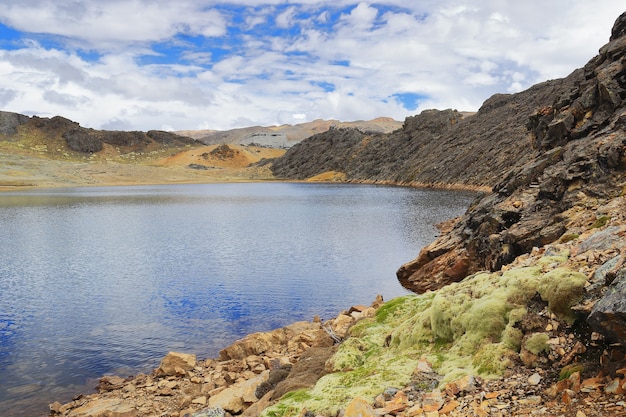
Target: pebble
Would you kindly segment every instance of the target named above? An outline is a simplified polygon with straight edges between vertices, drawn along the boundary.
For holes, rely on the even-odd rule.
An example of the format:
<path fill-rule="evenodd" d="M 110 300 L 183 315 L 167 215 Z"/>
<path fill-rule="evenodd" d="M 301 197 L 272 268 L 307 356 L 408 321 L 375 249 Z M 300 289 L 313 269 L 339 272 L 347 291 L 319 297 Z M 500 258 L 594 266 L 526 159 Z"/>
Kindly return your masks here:
<path fill-rule="evenodd" d="M 539 373 L 535 373 L 528 378 L 528 383 L 533 386 L 534 386 L 538 385 L 542 378 L 540 374 L 539 376 Z"/>

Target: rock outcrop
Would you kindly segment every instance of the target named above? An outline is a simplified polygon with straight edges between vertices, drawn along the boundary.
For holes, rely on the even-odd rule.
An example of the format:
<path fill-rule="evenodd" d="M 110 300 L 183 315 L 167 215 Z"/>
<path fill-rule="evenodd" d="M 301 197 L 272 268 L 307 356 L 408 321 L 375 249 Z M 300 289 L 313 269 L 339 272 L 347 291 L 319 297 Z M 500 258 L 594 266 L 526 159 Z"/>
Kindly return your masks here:
<path fill-rule="evenodd" d="M 28 122 L 29 118 L 27 116 L 16 113 L 0 111 L 0 134 L 6 135 L 13 134 L 17 133 L 17 127 Z"/>
<path fill-rule="evenodd" d="M 169 132 L 153 130 L 147 132 L 131 131 L 118 131 L 96 130 L 82 127 L 77 123 L 68 119 L 58 116 L 50 118 L 44 118 L 36 116 L 30 117 L 16 113 L 0 112 L 0 134 L 11 135 L 18 133 L 18 128 L 22 126 L 38 131 L 50 142 L 61 137 L 70 150 L 84 154 L 91 154 L 101 151 L 105 144 L 121 148 L 127 152 L 144 150 L 154 145 L 174 147 L 201 143 L 196 140 Z"/>
<path fill-rule="evenodd" d="M 497 270 L 511 262 L 518 256 L 559 239 L 572 228 L 571 210 L 584 209 L 580 204 L 593 198 L 599 206 L 607 203 L 624 193 L 626 165 L 626 103 L 622 101 L 626 96 L 626 37 L 622 36 L 611 40 L 584 68 L 555 83 L 560 85 L 559 92 L 530 114 L 520 113 L 519 118 L 526 119 L 527 134 L 518 138 L 535 156 L 524 163 L 512 162 L 513 168 L 493 186 L 493 192 L 474 204 L 450 232 L 422 250 L 417 259 L 402 266 L 398 272 L 398 277 L 404 285 L 418 292 L 433 289 L 462 278 L 464 274 L 486 269 Z M 620 29 L 625 23 L 622 16 L 617 22 L 613 33 L 623 33 Z M 462 270 L 461 274 L 454 274 L 454 270 Z M 530 90 L 541 90 L 541 85 Z"/>
<path fill-rule="evenodd" d="M 273 163 L 273 173 L 280 177 L 304 179 L 329 171 L 345 173 L 346 181 L 356 181 L 437 186 L 491 187 L 491 192 L 476 201 L 450 231 L 422 250 L 417 259 L 402 266 L 396 274 L 404 286 L 418 293 L 439 288 L 479 270 L 495 271 L 510 263 L 518 256 L 561 238 L 570 228 L 568 212 L 590 197 L 600 204 L 608 202 L 624 192 L 626 161 L 626 51 L 625 20 L 623 16 L 617 20 L 609 43 L 583 68 L 562 79 L 544 82 L 520 93 L 510 95 L 498 94 L 487 100 L 476 114 L 465 118 L 455 110 L 436 111 L 430 110 L 406 119 L 403 128 L 388 135 L 371 135 L 355 130 L 332 130 L 312 137 L 295 146 Z"/>

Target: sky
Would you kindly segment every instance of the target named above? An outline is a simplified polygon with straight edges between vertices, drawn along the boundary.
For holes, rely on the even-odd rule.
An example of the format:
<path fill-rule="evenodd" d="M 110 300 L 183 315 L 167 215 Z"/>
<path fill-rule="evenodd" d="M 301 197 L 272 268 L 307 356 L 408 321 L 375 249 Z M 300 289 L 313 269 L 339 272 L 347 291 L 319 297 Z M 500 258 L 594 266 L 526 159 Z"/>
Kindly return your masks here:
<path fill-rule="evenodd" d="M 375 2 L 340 0 L 222 0 L 0 0 L 0 110 L 44 117 L 60 115 L 90 128 L 116 130 L 223 130 L 256 125 L 267 126 L 300 123 L 320 119 L 351 121 L 388 117 L 400 120 L 431 108 L 475 111 L 493 93 L 516 93 L 545 80 L 564 77 L 590 60 L 609 39 L 613 23 L 626 9 L 614 0 L 525 0 L 382 0 Z"/>

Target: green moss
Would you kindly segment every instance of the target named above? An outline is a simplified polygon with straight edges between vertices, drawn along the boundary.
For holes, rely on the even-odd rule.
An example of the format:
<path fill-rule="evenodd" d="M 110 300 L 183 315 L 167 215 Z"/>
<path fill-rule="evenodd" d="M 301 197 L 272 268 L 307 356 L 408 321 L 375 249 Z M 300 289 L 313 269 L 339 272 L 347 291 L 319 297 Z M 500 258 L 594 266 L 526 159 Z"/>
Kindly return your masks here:
<path fill-rule="evenodd" d="M 557 266 L 567 260 L 568 252 L 563 253 L 544 257 L 533 266 L 514 269 L 500 273 L 479 273 L 431 293 L 420 295 L 409 295 L 391 300 L 381 307 L 373 318 L 363 320 L 351 328 L 351 337 L 342 343 L 329 363 L 335 372 L 324 376 L 307 395 L 286 396 L 263 414 L 272 417 L 296 415 L 304 408 L 318 414 L 334 415 L 355 397 L 373 398 L 388 387 L 402 387 L 410 381 L 419 358 L 425 358 L 442 377 L 443 384 L 469 374 L 486 377 L 500 375 L 510 364 L 510 357 L 521 349 L 523 335 L 516 325 L 526 316 L 528 303 L 538 292 L 548 304 L 551 310 L 560 315 L 571 314 L 571 307 L 581 295 L 586 278 L 580 274 Z M 548 349 L 548 335 L 540 333 L 530 336 L 523 346 L 534 353 Z"/>
<path fill-rule="evenodd" d="M 548 308 L 563 319 L 572 320 L 576 317 L 570 308 L 582 299 L 584 290 L 584 286 L 587 280 L 584 274 L 563 268 L 557 268 L 543 275 L 537 289 L 542 299 L 548 302 Z"/>
<path fill-rule="evenodd" d="M 473 361 L 473 365 L 479 374 L 483 375 L 483 377 L 496 376 L 501 375 L 512 363 L 510 358 L 514 356 L 514 352 L 503 343 L 494 343 L 483 346 L 474 356 Z"/>
<path fill-rule="evenodd" d="M 606 225 L 606 224 L 610 219 L 610 217 L 606 215 L 603 215 L 596 219 L 596 221 L 589 227 L 592 229 L 596 228 L 600 228 Z"/>
<path fill-rule="evenodd" d="M 544 333 L 534 333 L 527 338 L 524 344 L 524 348 L 536 355 L 542 352 L 549 350 L 549 346 L 547 343 L 549 339 L 548 334 Z"/>
<path fill-rule="evenodd" d="M 389 316 L 394 314 L 398 310 L 402 310 L 406 301 L 406 297 L 398 297 L 387 302 L 380 307 L 376 312 L 376 321 L 380 323 L 386 321 Z"/>
<path fill-rule="evenodd" d="M 559 376 L 559 380 L 562 380 L 567 379 L 573 374 L 577 372 L 582 373 L 584 369 L 584 366 L 579 364 L 571 364 L 566 366 L 560 371 Z"/>
<path fill-rule="evenodd" d="M 570 233 L 560 236 L 562 237 L 559 240 L 560 243 L 566 243 L 574 240 L 578 238 L 579 236 L 578 234 Z"/>

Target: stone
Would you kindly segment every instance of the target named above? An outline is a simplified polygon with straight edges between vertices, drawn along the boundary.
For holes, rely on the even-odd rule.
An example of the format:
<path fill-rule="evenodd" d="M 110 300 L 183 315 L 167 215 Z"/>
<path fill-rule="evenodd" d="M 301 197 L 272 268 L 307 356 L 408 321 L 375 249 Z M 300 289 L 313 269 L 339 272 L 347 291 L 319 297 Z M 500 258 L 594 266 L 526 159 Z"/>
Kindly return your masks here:
<path fill-rule="evenodd" d="M 192 400 L 192 404 L 206 405 L 207 401 L 207 397 L 206 396 L 203 396 L 195 398 Z"/>
<path fill-rule="evenodd" d="M 270 371 L 266 371 L 261 374 L 256 376 L 251 379 L 239 382 L 231 386 L 226 388 L 215 395 L 210 397 L 208 402 L 209 406 L 221 408 L 231 413 L 239 413 L 245 409 L 244 405 L 256 402 L 258 399 L 255 394 L 258 386 L 268 380 Z"/>
<path fill-rule="evenodd" d="M 360 397 L 356 397 L 348 404 L 346 408 L 344 413 L 344 417 L 378 417 L 374 410 L 368 402 L 364 399 Z"/>
<path fill-rule="evenodd" d="M 272 404 L 271 395 L 272 397 L 272 392 L 269 392 L 266 394 L 256 402 L 250 405 L 242 414 L 243 416 L 248 417 L 259 417 L 262 412 Z"/>
<path fill-rule="evenodd" d="M 159 376 L 185 375 L 187 371 L 193 370 L 196 365 L 196 355 L 177 352 L 169 352 L 163 359 L 154 373 Z"/>
<path fill-rule="evenodd" d="M 466 375 L 455 382 L 460 392 L 464 392 L 466 393 L 474 391 L 476 388 L 476 378 L 472 375 Z"/>
<path fill-rule="evenodd" d="M 439 410 L 439 414 L 442 415 L 446 415 L 450 413 L 458 408 L 460 404 L 457 400 L 452 400 L 446 404 Z"/>
<path fill-rule="evenodd" d="M 542 378 L 540 374 L 536 373 L 533 373 L 528 379 L 528 383 L 533 386 L 534 386 L 538 385 Z"/>
<path fill-rule="evenodd" d="M 320 323 L 315 323 L 302 321 L 268 332 L 254 333 L 243 338 L 237 341 L 220 351 L 219 358 L 222 362 L 232 359 L 237 359 L 242 360 L 251 355 L 261 355 L 265 352 L 270 352 L 277 346 L 287 345 L 289 341 L 304 333 L 312 335 L 316 338 L 313 344 L 323 344 L 323 340 L 333 342 L 330 338 L 321 328 Z"/>
<path fill-rule="evenodd" d="M 615 342 L 621 342 L 626 339 L 626 275 L 619 278 L 612 284 L 606 293 L 594 306 L 587 320 L 592 329 L 605 336 L 607 340 Z"/>
<path fill-rule="evenodd" d="M 138 415 L 137 411 L 131 403 L 117 398 L 104 398 L 91 401 L 80 407 L 74 409 L 69 413 L 69 417 L 137 417 Z"/>
<path fill-rule="evenodd" d="M 425 373 L 431 373 L 434 371 L 433 370 L 430 364 L 426 360 L 422 359 L 421 358 L 418 362 L 416 369 L 416 372 Z"/>
<path fill-rule="evenodd" d="M 199 411 L 191 415 L 193 416 L 190 417 L 225 417 L 225 413 L 226 414 L 224 410 L 220 408 L 212 407 L 214 408 L 210 408 Z"/>
<path fill-rule="evenodd" d="M 442 407 L 445 402 L 441 392 L 438 390 L 433 390 L 433 391 L 424 395 L 423 400 L 422 409 L 426 412 L 438 411 Z"/>
<path fill-rule="evenodd" d="M 348 315 L 343 314 L 339 314 L 331 323 L 331 327 L 336 335 L 341 339 L 345 339 L 348 335 L 349 329 L 355 322 L 354 318 Z"/>

